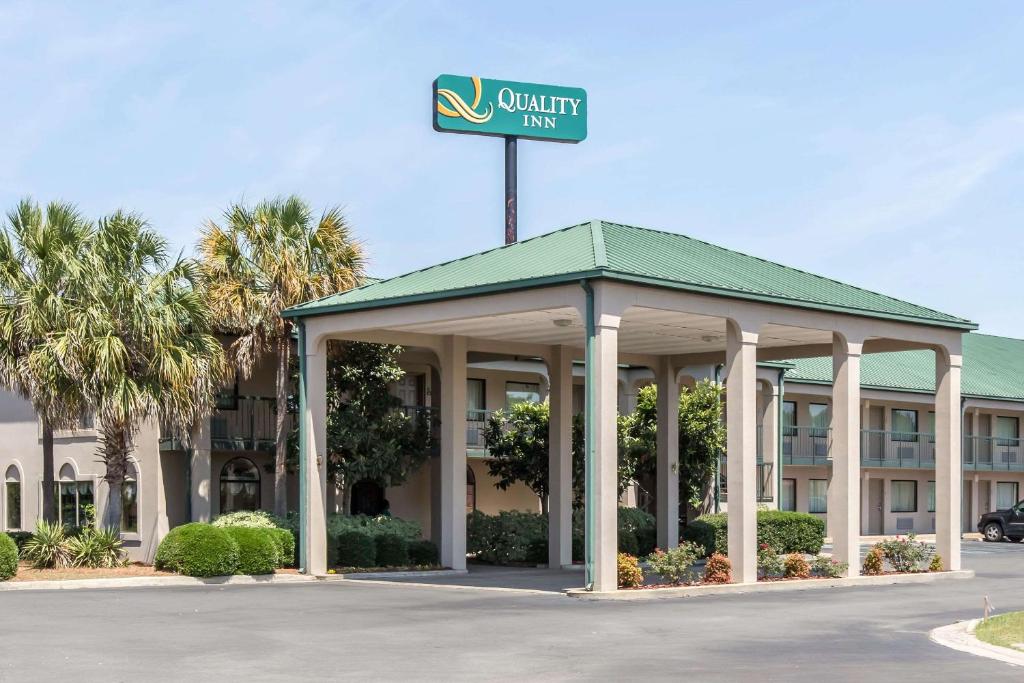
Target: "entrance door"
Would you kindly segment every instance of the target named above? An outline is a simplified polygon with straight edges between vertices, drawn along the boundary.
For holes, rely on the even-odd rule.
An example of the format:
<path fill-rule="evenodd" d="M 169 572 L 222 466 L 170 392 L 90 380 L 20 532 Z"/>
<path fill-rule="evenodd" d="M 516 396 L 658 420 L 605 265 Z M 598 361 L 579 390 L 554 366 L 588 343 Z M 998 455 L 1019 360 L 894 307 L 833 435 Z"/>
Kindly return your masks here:
<path fill-rule="evenodd" d="M 407 373 L 402 379 L 395 383 L 393 392 L 402 402 L 403 407 L 422 407 L 424 404 L 424 383 L 425 376 L 422 374 L 417 374 Z"/>
<path fill-rule="evenodd" d="M 868 503 L 869 507 L 868 516 L 868 526 L 867 533 L 870 535 L 881 535 L 884 531 L 884 518 L 883 514 L 884 494 L 884 480 L 872 478 L 868 482 L 869 486 L 868 493 Z"/>
<path fill-rule="evenodd" d="M 979 485 L 979 510 L 982 515 L 993 510 L 991 503 L 991 495 L 993 484 L 992 482 L 983 480 Z"/>

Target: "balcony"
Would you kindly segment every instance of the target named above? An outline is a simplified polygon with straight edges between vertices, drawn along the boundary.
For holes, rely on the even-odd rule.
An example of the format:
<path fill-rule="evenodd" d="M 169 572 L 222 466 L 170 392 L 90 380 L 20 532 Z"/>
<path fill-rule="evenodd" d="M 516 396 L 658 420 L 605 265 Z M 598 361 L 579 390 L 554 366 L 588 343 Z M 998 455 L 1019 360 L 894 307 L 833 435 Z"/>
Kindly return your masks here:
<path fill-rule="evenodd" d="M 975 436 L 968 435 L 964 437 L 962 454 L 964 469 L 978 471 L 1024 471 L 1024 442 L 1018 438 Z"/>
<path fill-rule="evenodd" d="M 831 441 L 831 428 L 791 426 L 783 428 L 782 441 L 782 461 L 784 465 L 825 465 L 830 464 Z"/>
<path fill-rule="evenodd" d="M 276 443 L 276 422 L 277 416 L 276 399 L 268 397 L 240 397 L 228 404 L 223 404 L 210 416 L 210 430 L 211 450 L 232 451 L 251 451 L 274 452 Z M 185 445 L 182 439 L 166 426 L 162 424 L 160 434 L 160 450 L 183 450 Z M 289 432 L 293 429 L 295 416 L 293 411 L 289 411 L 285 418 L 285 430 Z"/>

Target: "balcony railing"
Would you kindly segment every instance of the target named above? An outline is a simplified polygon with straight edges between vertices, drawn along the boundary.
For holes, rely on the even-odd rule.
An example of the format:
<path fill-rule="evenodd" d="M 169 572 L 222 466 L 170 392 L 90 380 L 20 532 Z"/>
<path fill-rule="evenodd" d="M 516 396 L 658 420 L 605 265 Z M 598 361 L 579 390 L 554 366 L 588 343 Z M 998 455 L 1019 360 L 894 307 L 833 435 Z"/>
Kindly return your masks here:
<path fill-rule="evenodd" d="M 935 435 L 930 433 L 916 432 L 903 432 L 879 430 L 861 430 L 861 466 L 876 467 L 926 469 L 935 467 Z"/>
<path fill-rule="evenodd" d="M 824 465 L 830 463 L 831 441 L 831 428 L 799 426 L 783 427 L 782 442 L 782 461 L 784 465 Z"/>
<path fill-rule="evenodd" d="M 770 462 L 766 463 L 761 461 L 760 456 L 757 463 L 756 486 L 757 502 L 770 502 L 774 500 L 775 479 L 774 472 L 774 464 Z M 727 471 L 727 456 L 721 455 L 719 466 L 719 501 L 728 502 Z"/>
<path fill-rule="evenodd" d="M 975 436 L 968 435 L 964 437 L 962 456 L 965 469 L 985 471 L 1024 471 L 1024 442 L 1018 438 Z"/>

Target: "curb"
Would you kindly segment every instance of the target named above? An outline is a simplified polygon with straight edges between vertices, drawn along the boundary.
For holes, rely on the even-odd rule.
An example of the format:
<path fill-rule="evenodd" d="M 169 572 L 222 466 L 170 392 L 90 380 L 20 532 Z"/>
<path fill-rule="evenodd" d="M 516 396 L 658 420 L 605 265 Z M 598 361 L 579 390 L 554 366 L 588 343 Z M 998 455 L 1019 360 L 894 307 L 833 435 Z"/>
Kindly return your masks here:
<path fill-rule="evenodd" d="M 969 579 L 975 576 L 974 570 L 960 570 L 937 573 L 898 574 L 875 576 L 863 576 L 832 579 L 816 579 L 764 582 L 744 584 L 727 584 L 639 590 L 621 590 L 602 592 L 588 591 L 584 589 L 571 589 L 565 593 L 571 597 L 590 600 L 605 600 L 636 601 L 695 597 L 728 594 L 771 592 L 780 592 L 848 587 L 876 586 L 898 584 L 929 584 L 943 581 Z"/>
<path fill-rule="evenodd" d="M 436 570 L 419 570 L 384 572 L 353 572 L 338 574 L 330 574 L 316 577 L 322 580 L 330 581 L 339 579 L 354 580 L 362 580 L 396 578 L 421 578 L 443 576 L 459 576 L 468 575 L 468 570 L 440 569 Z"/>
<path fill-rule="evenodd" d="M 384 586 L 404 588 L 437 589 L 451 591 L 476 592 L 508 593 L 530 595 L 539 595 L 555 597 L 561 597 L 566 594 L 560 590 L 547 590 L 459 584 L 447 584 L 401 581 L 391 581 L 383 579 L 368 579 L 348 578 L 343 575 L 334 575 L 329 577 L 319 577 L 319 581 L 326 582 L 356 584 L 374 586 Z M 469 573 L 460 571 L 459 574 Z"/>
<path fill-rule="evenodd" d="M 312 583 L 318 579 L 311 576 L 292 574 L 274 574 L 251 576 L 227 576 L 203 578 L 180 576 L 165 576 L 52 580 L 0 582 L 0 591 L 98 589 L 148 587 L 168 587 L 226 585 L 258 585 Z"/>
<path fill-rule="evenodd" d="M 965 621 L 933 629 L 929 634 L 930 639 L 937 644 L 956 650 L 978 656 L 997 660 L 1015 666 L 1024 666 L 1024 652 L 1017 652 L 1013 650 L 983 642 L 974 636 L 974 631 L 980 619 Z"/>

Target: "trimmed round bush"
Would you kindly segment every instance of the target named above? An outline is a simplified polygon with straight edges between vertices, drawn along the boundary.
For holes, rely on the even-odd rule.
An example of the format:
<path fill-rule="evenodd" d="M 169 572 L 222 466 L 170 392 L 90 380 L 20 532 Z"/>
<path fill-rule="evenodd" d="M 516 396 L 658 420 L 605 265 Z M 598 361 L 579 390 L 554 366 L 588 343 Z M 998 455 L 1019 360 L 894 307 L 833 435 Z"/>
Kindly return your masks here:
<path fill-rule="evenodd" d="M 9 536 L 15 543 L 19 553 L 27 541 L 32 538 L 32 533 L 27 531 L 9 531 L 4 534 Z"/>
<path fill-rule="evenodd" d="M 439 552 L 437 547 L 431 540 L 421 540 L 410 542 L 408 550 L 410 562 L 411 564 L 420 566 L 429 565 L 435 565 L 439 564 Z"/>
<path fill-rule="evenodd" d="M 274 540 L 278 548 L 279 558 L 278 567 L 289 567 L 298 565 L 296 552 L 297 548 L 296 538 L 291 530 L 279 528 L 266 529 L 266 531 Z"/>
<path fill-rule="evenodd" d="M 373 536 L 367 532 L 353 530 L 339 534 L 337 542 L 337 554 L 339 566 L 362 567 L 376 567 L 376 544 Z"/>
<path fill-rule="evenodd" d="M 376 565 L 384 567 L 401 567 L 408 566 L 410 562 L 409 553 L 409 542 L 402 536 L 395 534 L 383 534 L 375 536 Z"/>
<path fill-rule="evenodd" d="M 239 566 L 239 547 L 227 530 L 204 523 L 190 523 L 172 529 L 160 544 L 155 557 L 155 568 L 195 577 L 205 577 L 229 575 L 236 573 Z"/>
<path fill-rule="evenodd" d="M 223 527 L 232 527 L 236 526 L 258 528 L 275 528 L 280 526 L 277 519 L 267 512 L 262 510 L 250 511 L 246 510 L 244 511 L 238 511 L 218 516 L 212 523 L 214 526 Z"/>
<path fill-rule="evenodd" d="M 272 574 L 280 562 L 280 547 L 271 529 L 237 526 L 225 527 L 225 530 L 238 546 L 238 566 L 236 570 L 236 574 L 255 575 Z"/>
<path fill-rule="evenodd" d="M 5 534 L 0 534 L 0 581 L 5 581 L 14 577 L 17 573 L 18 561 L 18 548 L 14 540 L 9 536 Z"/>

